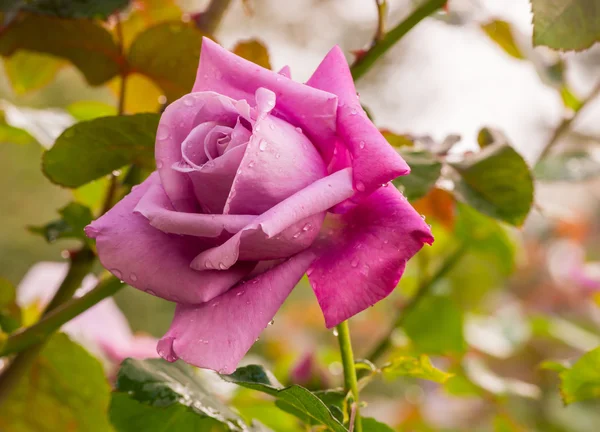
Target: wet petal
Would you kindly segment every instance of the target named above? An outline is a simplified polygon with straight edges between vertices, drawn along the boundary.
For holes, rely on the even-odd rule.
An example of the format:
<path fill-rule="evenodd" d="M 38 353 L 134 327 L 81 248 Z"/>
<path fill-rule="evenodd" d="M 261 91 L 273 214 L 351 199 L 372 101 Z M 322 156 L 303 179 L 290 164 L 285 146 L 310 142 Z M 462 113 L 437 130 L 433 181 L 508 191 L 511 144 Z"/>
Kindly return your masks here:
<path fill-rule="evenodd" d="M 281 258 L 305 248 L 312 243 L 319 231 L 325 212 L 333 206 L 345 200 L 353 195 L 351 175 L 351 169 L 345 169 L 315 182 L 270 209 L 256 218 L 253 222 L 221 245 L 203 252 L 198 255 L 191 264 L 192 268 L 203 268 L 226 269 L 230 267 L 239 260 L 257 260 Z"/>
<path fill-rule="evenodd" d="M 433 240 L 429 227 L 395 187 L 381 187 L 345 214 L 327 216 L 331 218 L 328 222 L 332 227 L 317 247 L 319 256 L 307 273 L 325 317 L 326 325 L 330 328 L 371 306 L 391 293 L 396 286 L 404 271 L 406 262 L 421 249 L 424 243 L 432 244 Z"/>
<path fill-rule="evenodd" d="M 251 280 L 239 285 L 208 303 L 196 306 L 178 305 L 171 327 L 158 344 L 158 352 L 165 360 L 174 361 L 180 358 L 186 362 L 199 367 L 212 369 L 221 373 L 230 374 L 235 370 L 239 362 L 268 325 L 291 291 L 300 279 L 314 258 L 313 253 L 305 252 L 295 256 Z"/>
<path fill-rule="evenodd" d="M 197 237 L 180 236 L 165 233 L 151 226 L 148 220 L 140 214 L 134 213 L 134 209 L 144 194 L 154 185 L 161 182 L 155 172 L 144 182 L 118 203 L 107 213 L 86 227 L 88 237 L 95 238 L 100 261 L 112 273 L 129 284 L 148 293 L 173 301 L 193 304 L 205 302 L 224 292 L 235 284 L 251 271 L 255 263 L 240 263 L 226 272 L 220 271 L 194 271 L 189 266 L 190 262 L 201 251 L 214 244 L 214 241 L 203 241 Z"/>
<path fill-rule="evenodd" d="M 337 133 L 344 142 L 352 157 L 352 164 L 355 189 L 361 192 L 369 193 L 381 185 L 386 183 L 399 176 L 408 174 L 410 170 L 406 163 L 381 134 L 363 110 L 358 99 L 353 80 L 346 60 L 340 48 L 336 46 L 328 54 L 308 81 L 307 85 L 330 92 L 338 96 L 339 102 L 337 113 Z"/>

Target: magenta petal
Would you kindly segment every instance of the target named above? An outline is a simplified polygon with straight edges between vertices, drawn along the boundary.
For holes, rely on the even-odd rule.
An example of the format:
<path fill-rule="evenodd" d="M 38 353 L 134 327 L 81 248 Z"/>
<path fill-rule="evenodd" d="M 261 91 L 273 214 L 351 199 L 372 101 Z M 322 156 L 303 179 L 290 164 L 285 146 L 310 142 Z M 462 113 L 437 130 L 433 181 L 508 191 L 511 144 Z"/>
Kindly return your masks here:
<path fill-rule="evenodd" d="M 289 66 L 287 65 L 286 65 L 277 73 L 279 74 L 286 77 L 286 78 L 291 79 L 291 70 Z"/>
<path fill-rule="evenodd" d="M 424 243 L 430 244 L 434 241 L 429 227 L 398 190 L 393 187 L 381 187 L 363 200 L 355 207 L 342 215 L 330 215 L 333 232 L 320 244 L 319 256 L 307 273 L 312 286 L 325 317 L 327 327 L 331 328 L 379 301 L 392 292 L 404 271 L 406 262 L 421 249 Z"/>
<path fill-rule="evenodd" d="M 410 170 L 406 163 L 381 134 L 363 110 L 358 99 L 353 80 L 346 60 L 340 48 L 336 46 L 329 52 L 308 81 L 307 85 L 332 93 L 338 96 L 339 101 L 337 113 L 337 132 L 344 142 L 351 154 L 355 189 L 369 193 L 381 185 L 386 183 L 399 176 L 408 174 Z"/>
<path fill-rule="evenodd" d="M 250 224 L 219 246 L 202 252 L 192 261 L 191 268 L 202 269 L 227 269 L 239 260 L 258 260 L 282 258 L 299 251 L 312 244 L 318 233 L 326 210 L 347 199 L 353 195 L 351 175 L 351 169 L 347 168 L 324 178 L 320 179 L 278 204 L 259 216 Z"/>
<path fill-rule="evenodd" d="M 273 318 L 291 291 L 300 279 L 314 258 L 312 252 L 303 252 L 251 280 L 237 286 L 208 303 L 196 306 L 178 305 L 171 327 L 158 344 L 158 353 L 168 361 L 174 361 L 180 358 L 186 362 L 199 367 L 212 369 L 221 373 L 229 374 L 235 370 L 239 362 Z"/>
<path fill-rule="evenodd" d="M 257 218 L 253 215 L 218 215 L 179 212 L 175 211 L 160 184 L 153 184 L 140 200 L 134 210 L 148 219 L 150 225 L 166 233 L 180 234 L 211 238 L 218 237 L 225 231 L 229 233 L 236 233 Z"/>
<path fill-rule="evenodd" d="M 264 87 L 274 92 L 277 98 L 277 105 L 274 114 L 287 120 L 295 126 L 302 128 L 310 139 L 319 149 L 322 154 L 330 154 L 332 150 L 331 144 L 335 139 L 336 123 L 337 97 L 333 94 L 295 82 L 280 74 L 266 69 L 233 54 L 209 39 L 203 38 L 200 62 L 193 91 L 213 91 L 237 100 L 245 100 L 254 107 L 255 101 L 255 93 L 258 88 Z"/>
<path fill-rule="evenodd" d="M 171 301 L 196 304 L 208 301 L 233 286 L 251 272 L 256 263 L 240 263 L 227 271 L 194 271 L 188 265 L 196 255 L 211 244 L 199 238 L 167 234 L 151 226 L 148 220 L 140 214 L 134 212 L 134 208 L 152 186 L 160 184 L 159 176 L 155 173 L 118 203 L 108 212 L 87 226 L 85 231 L 88 236 L 95 239 L 100 261 L 113 274 L 136 288 Z"/>

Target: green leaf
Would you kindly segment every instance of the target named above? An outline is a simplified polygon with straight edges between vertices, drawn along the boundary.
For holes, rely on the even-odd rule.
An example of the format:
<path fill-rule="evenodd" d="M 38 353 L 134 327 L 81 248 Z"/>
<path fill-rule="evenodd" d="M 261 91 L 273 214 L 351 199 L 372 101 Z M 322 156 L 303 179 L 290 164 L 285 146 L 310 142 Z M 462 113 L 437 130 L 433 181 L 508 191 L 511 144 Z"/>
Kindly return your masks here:
<path fill-rule="evenodd" d="M 465 351 L 466 347 L 463 332 L 463 314 L 451 297 L 444 295 L 429 295 L 407 312 L 404 321 L 404 329 L 417 348 L 425 353 L 434 354 L 461 353 Z"/>
<path fill-rule="evenodd" d="M 600 398 L 600 346 L 586 353 L 575 362 L 572 367 L 559 373 L 561 380 L 561 394 L 565 403 L 566 404 L 594 398 Z"/>
<path fill-rule="evenodd" d="M 52 336 L 29 371 L 25 372 L 6 401 L 0 404 L 0 429 L 7 432 L 33 431 L 40 432 L 71 431 L 104 432 L 113 430 L 106 415 L 109 403 L 110 388 L 103 371 L 102 365 L 83 348 L 73 342 L 63 333 Z"/>
<path fill-rule="evenodd" d="M 481 25 L 482 30 L 501 48 L 509 55 L 517 59 L 523 59 L 525 58 L 514 39 L 513 32 L 509 23 L 502 20 L 493 20 L 489 22 Z"/>
<path fill-rule="evenodd" d="M 441 174 L 442 165 L 433 154 L 425 150 L 416 150 L 409 148 L 401 148 L 398 151 L 412 169 L 409 175 L 396 178 L 393 183 L 402 190 L 404 194 L 409 201 L 414 201 L 426 195 L 435 184 Z"/>
<path fill-rule="evenodd" d="M 600 4 L 595 0 L 531 0 L 533 13 L 533 45 L 543 45 L 560 50 L 582 50 L 590 47 L 596 42 L 600 41 Z"/>
<path fill-rule="evenodd" d="M 18 95 L 22 95 L 28 92 L 40 89 L 52 81 L 63 64 L 62 61 L 52 56 L 25 51 L 19 51 L 3 61 L 5 71 L 8 78 L 14 91 Z"/>
<path fill-rule="evenodd" d="M 66 107 L 67 112 L 73 116 L 78 121 L 83 121 L 92 120 L 97 118 L 117 115 L 117 108 L 102 102 L 94 101 L 77 101 Z"/>
<path fill-rule="evenodd" d="M 534 173 L 537 180 L 552 182 L 557 181 L 573 182 L 586 180 L 600 176 L 600 161 L 593 155 L 584 150 L 571 150 L 558 154 L 548 156 L 538 162 L 534 169 Z"/>
<path fill-rule="evenodd" d="M 209 430 L 216 425 L 221 425 L 230 431 L 244 431 L 249 429 L 236 414 L 224 405 L 213 395 L 207 392 L 201 380 L 192 367 L 181 362 L 168 363 L 161 359 L 150 359 L 146 360 L 126 359 L 119 370 L 110 408 L 110 419 L 118 431 L 126 432 L 133 431 L 156 432 L 165 430 L 165 425 L 169 425 L 169 430 L 186 431 Z"/>
<path fill-rule="evenodd" d="M 382 366 L 381 370 L 385 377 L 389 379 L 395 379 L 401 376 L 405 376 L 433 381 L 436 382 L 441 383 L 445 382 L 454 375 L 442 371 L 433 366 L 428 356 L 423 354 L 418 357 L 404 356 L 393 358 L 390 363 Z"/>
<path fill-rule="evenodd" d="M 455 180 L 455 194 L 460 199 L 484 214 L 517 226 L 521 225 L 528 214 L 533 203 L 533 192 L 534 188 L 532 175 L 524 159 L 503 138 L 485 147 L 478 153 L 469 156 L 459 163 L 450 163 L 461 176 Z"/>
<path fill-rule="evenodd" d="M 19 307 L 16 303 L 16 288 L 7 280 L 0 277 L 0 331 L 6 333 L 11 333 L 19 328 L 22 322 L 21 311 Z"/>
<path fill-rule="evenodd" d="M 158 84 L 165 93 L 168 101 L 173 101 L 190 92 L 194 83 L 198 66 L 203 34 L 194 26 L 178 21 L 161 23 L 151 27 L 139 34 L 133 42 L 127 56 L 132 68 L 137 72 L 146 76 Z"/>
<path fill-rule="evenodd" d="M 220 375 L 225 380 L 237 384 L 244 387 L 259 391 L 275 397 L 277 406 L 291 413 L 296 415 L 302 420 L 306 422 L 307 420 L 326 426 L 335 432 L 343 432 L 347 430 L 334 415 L 320 398 L 303 387 L 296 385 L 292 385 L 288 387 L 284 387 L 267 371 L 262 366 L 254 365 L 238 368 L 232 375 Z"/>
<path fill-rule="evenodd" d="M 118 74 L 123 61 L 118 47 L 109 32 L 101 26 L 90 20 L 71 20 L 39 15 L 27 15 L 19 17 L 4 29 L 0 41 L 0 54 L 5 57 L 9 57 L 21 50 L 26 50 L 55 56 L 68 60 L 81 71 L 90 85 L 101 85 Z"/>
<path fill-rule="evenodd" d="M 373 418 L 364 417 L 361 419 L 363 432 L 394 432 L 394 429 L 385 424 L 378 421 Z"/>
<path fill-rule="evenodd" d="M 53 242 L 59 239 L 71 238 L 87 240 L 83 229 L 93 220 L 93 216 L 89 208 L 81 204 L 72 202 L 58 211 L 62 218 L 51 222 L 43 226 L 35 226 L 29 227 L 29 231 L 44 236 L 48 242 Z"/>
<path fill-rule="evenodd" d="M 267 69 L 271 69 L 271 66 L 267 49 L 263 43 L 254 39 L 238 42 L 233 49 L 233 53 L 262 67 Z"/>
<path fill-rule="evenodd" d="M 36 143 L 36 140 L 26 131 L 22 129 L 9 125 L 3 121 L 0 121 L 0 142 L 4 143 L 21 144 L 23 145 L 32 143 Z"/>
<path fill-rule="evenodd" d="M 54 146 L 44 154 L 42 164 L 43 171 L 50 180 L 61 185 L 74 188 L 101 177 L 115 170 L 132 163 L 143 167 L 154 168 L 154 147 L 155 135 L 160 115 L 147 113 L 125 116 L 104 117 L 78 123 L 63 132 L 56 141 Z"/>
<path fill-rule="evenodd" d="M 64 18 L 87 18 L 106 19 L 110 15 L 121 9 L 125 8 L 128 4 L 130 0 L 79 0 L 75 1 L 71 0 L 32 0 L 24 4 L 20 8 L 21 10 L 39 14 L 49 15 Z"/>

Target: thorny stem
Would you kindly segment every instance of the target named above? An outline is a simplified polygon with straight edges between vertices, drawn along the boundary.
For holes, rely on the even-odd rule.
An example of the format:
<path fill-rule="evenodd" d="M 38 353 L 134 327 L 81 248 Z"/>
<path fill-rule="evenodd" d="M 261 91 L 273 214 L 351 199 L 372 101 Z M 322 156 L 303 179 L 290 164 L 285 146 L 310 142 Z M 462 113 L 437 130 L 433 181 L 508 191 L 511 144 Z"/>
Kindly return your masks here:
<path fill-rule="evenodd" d="M 398 313 L 394 322 L 389 331 L 367 357 L 370 361 L 374 363 L 391 347 L 392 343 L 391 338 L 395 329 L 403 325 L 405 318 L 410 311 L 414 309 L 431 290 L 431 288 L 449 272 L 465 253 L 468 248 L 466 244 L 462 244 L 449 256 L 445 260 L 444 262 L 430 278 L 425 278 L 419 286 L 415 295 L 410 300 Z"/>
<path fill-rule="evenodd" d="M 382 40 L 385 35 L 386 29 L 386 18 L 388 5 L 386 0 L 375 0 L 377 9 L 378 17 L 377 27 L 373 43 L 377 43 L 377 42 Z"/>
<path fill-rule="evenodd" d="M 336 327 L 338 340 L 340 347 L 340 351 L 342 360 L 344 375 L 344 389 L 346 393 L 351 392 L 353 400 L 351 406 L 354 411 L 354 415 L 350 418 L 354 417 L 354 423 L 352 427 L 355 432 L 362 432 L 362 425 L 358 408 L 359 398 L 359 393 L 353 353 L 352 349 L 349 326 L 347 321 L 344 321 Z"/>
<path fill-rule="evenodd" d="M 356 80 L 363 76 L 374 64 L 377 60 L 414 27 L 425 18 L 445 5 L 446 0 L 429 0 L 412 12 L 408 17 L 395 27 L 385 34 L 383 38 L 375 41 L 367 51 L 359 56 L 351 66 L 352 77 Z M 378 9 L 381 2 L 380 0 L 378 3 Z"/>

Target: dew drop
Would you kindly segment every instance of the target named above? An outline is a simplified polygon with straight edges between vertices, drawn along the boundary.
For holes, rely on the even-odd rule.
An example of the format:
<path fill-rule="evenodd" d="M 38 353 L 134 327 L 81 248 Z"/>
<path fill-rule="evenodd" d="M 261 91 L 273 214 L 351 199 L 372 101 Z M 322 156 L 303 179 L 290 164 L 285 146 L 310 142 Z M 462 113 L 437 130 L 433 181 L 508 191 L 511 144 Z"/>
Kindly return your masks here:
<path fill-rule="evenodd" d="M 356 189 L 361 192 L 365 190 L 365 186 L 362 182 L 358 181 L 356 183 Z"/>
<path fill-rule="evenodd" d="M 158 160 L 157 159 L 156 164 L 157 169 L 159 169 L 163 167 L 163 162 L 162 160 Z"/>
<path fill-rule="evenodd" d="M 168 138 L 170 136 L 168 128 L 165 126 L 161 125 L 158 129 L 157 134 L 156 136 L 157 140 L 164 140 Z"/>
<path fill-rule="evenodd" d="M 272 122 L 270 125 L 269 123 L 269 127 L 271 130 L 275 130 L 275 126 Z"/>
<path fill-rule="evenodd" d="M 240 296 L 244 294 L 244 291 L 239 291 L 236 295 L 236 296 Z"/>
<path fill-rule="evenodd" d="M 333 330 L 333 334 L 336 338 L 339 334 L 338 331 L 335 327 Z"/>
<path fill-rule="evenodd" d="M 194 105 L 195 100 L 194 99 L 192 96 L 186 96 L 185 98 L 184 96 L 183 103 L 184 105 L 189 107 Z"/>
<path fill-rule="evenodd" d="M 355 115 L 357 114 L 357 111 L 354 109 L 352 109 L 350 114 L 354 116 Z"/>
<path fill-rule="evenodd" d="M 388 244 L 389 242 L 389 240 L 385 239 L 383 241 L 384 244 Z"/>
<path fill-rule="evenodd" d="M 426 216 L 422 214 L 420 215 L 423 220 L 427 219 L 426 218 Z"/>
<path fill-rule="evenodd" d="M 130 279 L 134 282 L 138 280 L 138 278 L 136 274 L 135 273 L 131 273 L 130 275 Z"/>
<path fill-rule="evenodd" d="M 219 263 L 219 267 L 222 271 L 223 270 L 227 269 L 226 265 L 222 262 Z"/>
<path fill-rule="evenodd" d="M 336 155 L 337 155 L 338 151 L 337 147 L 335 148 L 334 149 L 333 154 Z"/>
<path fill-rule="evenodd" d="M 239 176 L 242 172 L 242 170 L 240 169 L 239 170 L 238 168 L 237 173 Z"/>
<path fill-rule="evenodd" d="M 115 268 L 111 269 L 109 269 L 110 272 L 119 279 L 123 280 L 123 276 L 121 271 Z"/>
<path fill-rule="evenodd" d="M 248 168 L 252 168 L 254 165 L 254 161 L 251 160 L 248 165 Z"/>
<path fill-rule="evenodd" d="M 360 149 L 364 149 L 365 145 L 365 142 L 364 141 L 360 141 L 359 145 Z"/>
<path fill-rule="evenodd" d="M 212 307 L 216 307 L 219 303 L 218 301 L 214 301 L 216 302 L 212 303 Z"/>
<path fill-rule="evenodd" d="M 203 340 L 202 342 L 203 344 L 207 344 L 210 342 L 207 340 Z"/>
<path fill-rule="evenodd" d="M 300 127 L 296 127 L 295 130 L 299 133 L 303 133 L 302 129 Z"/>
<path fill-rule="evenodd" d="M 308 277 L 309 276 L 313 273 L 314 270 L 311 266 L 310 269 L 309 267 L 306 273 Z"/>
<path fill-rule="evenodd" d="M 257 124 L 254 129 L 256 131 L 260 131 L 260 126 L 261 125 Z"/>
<path fill-rule="evenodd" d="M 355 258 L 355 259 L 352 260 L 351 265 L 354 269 L 355 268 L 358 266 L 359 262 L 359 260 Z"/>
<path fill-rule="evenodd" d="M 307 225 L 306 223 L 302 229 L 302 231 L 307 231 L 311 228 L 311 224 L 309 223 L 307 223 Z"/>
<path fill-rule="evenodd" d="M 293 236 L 294 239 L 298 238 L 302 233 L 302 231 L 300 231 L 295 234 Z"/>
<path fill-rule="evenodd" d="M 154 291 L 150 289 L 146 289 L 145 292 L 151 295 L 156 296 L 156 292 L 154 292 Z"/>
<path fill-rule="evenodd" d="M 260 141 L 259 145 L 259 149 L 260 151 L 264 151 L 265 150 L 267 146 L 266 141 L 262 140 L 263 141 Z"/>
<path fill-rule="evenodd" d="M 278 153 L 276 153 L 275 158 L 278 159 L 279 159 L 281 155 Z"/>
<path fill-rule="evenodd" d="M 121 173 L 121 170 L 113 170 L 111 174 L 116 177 L 117 176 L 121 175 L 122 171 Z"/>
<path fill-rule="evenodd" d="M 272 326 L 275 322 L 275 320 L 273 319 L 267 324 L 270 326 Z"/>

